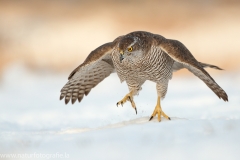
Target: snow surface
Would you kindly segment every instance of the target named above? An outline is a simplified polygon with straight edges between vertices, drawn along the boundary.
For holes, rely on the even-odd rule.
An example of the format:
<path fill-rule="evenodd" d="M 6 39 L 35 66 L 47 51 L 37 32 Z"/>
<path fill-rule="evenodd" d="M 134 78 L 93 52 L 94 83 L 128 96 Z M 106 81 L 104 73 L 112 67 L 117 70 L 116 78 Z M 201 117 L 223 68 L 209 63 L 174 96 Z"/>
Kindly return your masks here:
<path fill-rule="evenodd" d="M 67 81 L 68 74 L 45 73 L 37 74 L 21 65 L 17 65 L 7 69 L 0 82 L 0 154 L 13 153 L 29 154 L 36 153 L 46 154 L 63 153 L 67 153 L 70 159 L 82 160 L 101 159 L 152 159 L 171 159 L 225 159 L 239 159 L 240 155 L 240 100 L 239 96 L 240 86 L 239 87 L 240 77 L 239 72 L 229 73 L 222 71 L 222 76 L 213 76 L 218 83 L 228 94 L 229 98 L 229 102 L 220 101 L 207 86 L 197 78 L 190 74 L 184 77 L 173 77 L 169 84 L 168 94 L 162 103 L 162 107 L 166 114 L 173 119 L 170 121 L 164 119 L 159 123 L 156 118 L 149 122 L 148 120 L 156 104 L 157 97 L 154 83 L 150 82 L 145 83 L 142 90 L 135 100 L 138 110 L 137 116 L 129 103 L 126 104 L 122 107 L 116 107 L 116 102 L 120 100 L 128 91 L 127 87 L 125 83 L 121 84 L 116 74 L 113 74 L 93 89 L 87 97 L 80 103 L 64 105 L 64 101 L 59 101 L 60 90 Z"/>

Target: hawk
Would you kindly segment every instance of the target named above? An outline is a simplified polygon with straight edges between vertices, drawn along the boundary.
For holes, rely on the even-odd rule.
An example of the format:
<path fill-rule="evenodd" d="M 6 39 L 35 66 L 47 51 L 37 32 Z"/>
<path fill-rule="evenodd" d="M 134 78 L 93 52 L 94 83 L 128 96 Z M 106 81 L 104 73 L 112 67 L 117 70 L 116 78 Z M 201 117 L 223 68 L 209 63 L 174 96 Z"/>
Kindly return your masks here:
<path fill-rule="evenodd" d="M 198 62 L 187 48 L 180 42 L 176 40 L 167 39 L 160 35 L 142 31 L 136 31 L 122 36 L 120 36 L 113 41 L 102 45 L 91 52 L 83 63 L 73 70 L 69 76 L 68 81 L 61 91 L 60 99 L 61 101 L 64 97 L 66 105 L 71 100 L 73 105 L 77 99 L 80 103 L 84 96 L 87 96 L 91 90 L 93 88 L 112 73 L 116 72 L 121 82 L 126 81 L 129 89 L 129 93 L 125 95 L 123 99 L 117 102 L 117 106 L 121 104 L 122 105 L 129 100 L 137 115 L 137 109 L 133 97 L 138 94 L 142 86 L 146 80 L 149 80 L 156 83 L 157 94 L 158 96 L 156 106 L 149 120 L 158 115 L 158 121 L 161 121 L 161 116 L 162 116 L 170 120 L 170 117 L 163 112 L 160 102 L 166 96 L 169 81 L 172 77 L 172 72 L 185 68 L 203 81 L 217 96 L 225 101 L 228 101 L 228 97 L 226 93 L 215 81 L 204 68 L 208 67 L 221 70 L 219 67 L 204 63 Z"/>

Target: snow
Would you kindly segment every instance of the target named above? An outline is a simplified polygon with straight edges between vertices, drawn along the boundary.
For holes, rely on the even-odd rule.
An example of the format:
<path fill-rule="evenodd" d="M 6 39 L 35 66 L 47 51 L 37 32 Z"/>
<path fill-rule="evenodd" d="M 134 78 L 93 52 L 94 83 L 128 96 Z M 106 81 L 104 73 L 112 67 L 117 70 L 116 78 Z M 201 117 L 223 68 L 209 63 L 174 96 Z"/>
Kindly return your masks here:
<path fill-rule="evenodd" d="M 113 74 L 93 89 L 87 97 L 80 103 L 64 105 L 64 101 L 59 101 L 60 90 L 67 81 L 68 74 L 46 73 L 38 74 L 26 68 L 22 65 L 14 65 L 5 71 L 0 83 L 0 154 L 46 154 L 67 154 L 69 159 L 85 159 L 89 160 L 94 159 L 171 159 L 232 159 L 230 160 L 239 159 L 240 155 L 240 100 L 239 95 L 240 87 L 238 84 L 240 80 L 239 72 L 229 73 L 224 70 L 220 76 L 212 75 L 218 83 L 228 94 L 229 98 L 229 103 L 218 99 L 208 87 L 197 78 L 190 74 L 186 76 L 179 77 L 175 77 L 170 81 L 167 95 L 162 103 L 162 107 L 165 113 L 171 117 L 171 121 L 164 119 L 159 123 L 156 118 L 149 122 L 148 120 L 156 104 L 157 97 L 154 83 L 150 82 L 145 83 L 142 90 L 135 100 L 138 110 L 137 116 L 129 103 L 126 104 L 122 107 L 117 107 L 116 102 L 120 100 L 128 91 L 127 87 L 125 83 L 121 84 L 116 74 Z M 46 157 L 37 159 L 48 159 Z M 212 70 L 208 70 L 210 74 Z"/>

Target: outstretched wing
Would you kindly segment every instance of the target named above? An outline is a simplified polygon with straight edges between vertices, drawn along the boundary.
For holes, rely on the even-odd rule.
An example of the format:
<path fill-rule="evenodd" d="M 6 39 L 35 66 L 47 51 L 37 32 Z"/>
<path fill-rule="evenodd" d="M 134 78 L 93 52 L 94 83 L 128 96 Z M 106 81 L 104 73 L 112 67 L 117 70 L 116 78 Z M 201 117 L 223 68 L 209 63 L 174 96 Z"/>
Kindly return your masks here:
<path fill-rule="evenodd" d="M 61 101 L 64 97 L 66 105 L 71 99 L 71 101 L 73 105 L 78 98 L 79 103 L 83 99 L 84 95 L 87 96 L 91 90 L 93 88 L 104 79 L 114 72 L 114 68 L 113 63 L 111 58 L 111 54 L 114 49 L 117 39 L 115 41 L 108 43 L 105 44 L 92 51 L 83 63 L 74 70 L 72 72 L 69 76 L 68 79 L 69 80 L 66 85 L 62 88 L 60 98 Z"/>
<path fill-rule="evenodd" d="M 218 97 L 223 99 L 224 101 L 228 101 L 228 97 L 224 90 L 216 83 L 212 77 L 208 74 L 206 70 L 203 69 L 204 65 L 208 65 L 199 62 L 195 59 L 189 50 L 180 42 L 176 40 L 164 39 L 157 39 L 156 37 L 155 42 L 158 43 L 154 45 L 156 45 L 160 48 L 158 49 L 161 50 L 165 52 L 167 54 L 173 59 L 177 62 L 183 64 L 185 68 L 186 68 L 195 75 L 203 81 Z"/>

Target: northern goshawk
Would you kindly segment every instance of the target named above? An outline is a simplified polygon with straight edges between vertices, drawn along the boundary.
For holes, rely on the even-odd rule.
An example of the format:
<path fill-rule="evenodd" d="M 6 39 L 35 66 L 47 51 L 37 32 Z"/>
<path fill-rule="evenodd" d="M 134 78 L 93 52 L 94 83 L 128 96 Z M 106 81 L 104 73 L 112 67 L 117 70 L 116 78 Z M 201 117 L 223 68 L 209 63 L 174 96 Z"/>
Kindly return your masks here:
<path fill-rule="evenodd" d="M 170 118 L 162 111 L 161 107 L 160 100 L 164 98 L 167 92 L 168 82 L 171 78 L 173 72 L 185 68 L 187 69 L 204 82 L 217 96 L 225 101 L 228 101 L 228 97 L 224 90 L 220 87 L 204 68 L 207 67 L 213 68 L 221 70 L 219 67 L 204 63 L 198 62 L 187 48 L 180 42 L 176 40 L 167 39 L 162 36 L 142 31 L 136 31 L 117 38 L 112 42 L 104 44 L 91 52 L 83 63 L 74 70 L 72 72 L 68 78 L 68 82 L 61 90 L 60 100 L 64 98 L 66 105 L 70 100 L 73 104 L 77 99 L 80 103 L 84 96 L 87 96 L 91 90 L 93 88 L 112 73 L 116 71 L 117 74 L 121 81 L 121 82 L 126 81 L 130 92 L 120 101 L 117 103 L 117 107 L 119 104 L 123 105 L 126 101 L 130 101 L 137 114 L 137 109 L 133 99 L 133 96 L 138 94 L 144 82 L 148 80 L 155 82 L 158 96 L 157 100 L 157 104 L 149 120 L 151 120 L 154 116 L 158 115 L 158 121 L 161 121 L 161 115 L 170 120 Z"/>

